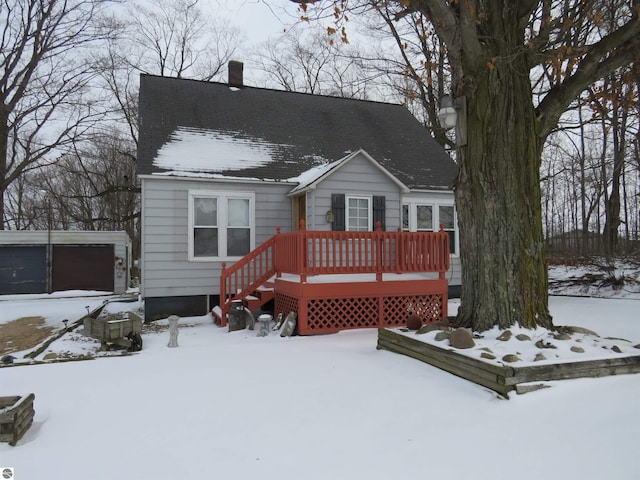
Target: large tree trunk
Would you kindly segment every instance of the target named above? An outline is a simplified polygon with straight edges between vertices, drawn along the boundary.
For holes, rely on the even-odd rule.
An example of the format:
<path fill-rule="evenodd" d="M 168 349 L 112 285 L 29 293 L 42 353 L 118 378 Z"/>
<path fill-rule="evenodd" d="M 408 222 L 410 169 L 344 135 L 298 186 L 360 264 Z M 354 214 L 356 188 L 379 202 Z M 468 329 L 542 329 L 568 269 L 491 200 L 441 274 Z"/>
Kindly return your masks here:
<path fill-rule="evenodd" d="M 0 103 L 0 230 L 5 230 L 5 214 L 4 216 L 5 204 L 4 197 L 7 186 L 6 181 L 8 172 L 7 171 L 8 136 L 9 129 L 8 124 L 8 116 L 5 112 L 5 107 Z"/>
<path fill-rule="evenodd" d="M 467 103 L 466 132 L 467 144 L 458 149 L 460 171 L 456 187 L 456 203 L 460 230 L 462 271 L 462 294 L 457 323 L 481 331 L 497 326 L 503 329 L 518 324 L 525 328 L 554 327 L 548 307 L 548 282 L 544 251 L 540 179 L 542 140 L 537 131 L 530 81 L 524 56 L 516 53 L 471 73 L 466 69 L 463 80 Z"/>

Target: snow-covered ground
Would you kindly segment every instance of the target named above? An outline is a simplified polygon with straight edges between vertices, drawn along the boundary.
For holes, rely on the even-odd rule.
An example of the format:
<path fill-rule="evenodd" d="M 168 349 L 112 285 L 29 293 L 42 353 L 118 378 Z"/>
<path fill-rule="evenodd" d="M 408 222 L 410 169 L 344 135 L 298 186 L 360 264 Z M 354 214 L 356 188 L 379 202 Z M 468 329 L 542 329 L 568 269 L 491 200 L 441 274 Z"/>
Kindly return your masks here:
<path fill-rule="evenodd" d="M 311 337 L 258 337 L 255 331 L 228 332 L 213 325 L 209 316 L 180 319 L 179 348 L 168 348 L 168 330 L 144 333 L 144 348 L 138 354 L 84 361 L 0 368 L 0 395 L 35 394 L 35 423 L 15 448 L 0 443 L 0 467 L 13 467 L 16 480 L 63 479 L 265 479 L 327 480 L 456 478 L 473 479 L 637 479 L 640 471 L 640 407 L 640 374 L 551 382 L 553 387 L 504 400 L 490 391 L 410 358 L 376 349 L 376 330 L 365 330 Z M 579 325 L 605 336 L 629 339 L 634 345 L 640 342 L 640 294 L 630 293 L 619 299 L 552 296 L 550 303 L 555 325 Z M 26 299 L 22 296 L 0 301 L 0 323 L 9 321 L 34 308 L 53 325 L 65 318 L 74 320 L 99 305 L 106 297 Z M 66 335 L 49 347 L 53 351 L 68 351 L 77 342 Z M 136 303 L 108 304 L 110 310 L 139 308 Z M 451 300 L 450 310 L 454 313 L 458 302 Z"/>

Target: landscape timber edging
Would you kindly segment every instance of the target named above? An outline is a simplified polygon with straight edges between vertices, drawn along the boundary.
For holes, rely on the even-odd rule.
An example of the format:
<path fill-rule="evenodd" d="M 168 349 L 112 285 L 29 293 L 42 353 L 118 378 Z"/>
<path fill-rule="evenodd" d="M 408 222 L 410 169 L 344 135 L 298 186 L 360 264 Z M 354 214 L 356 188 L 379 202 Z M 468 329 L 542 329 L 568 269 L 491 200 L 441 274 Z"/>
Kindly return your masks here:
<path fill-rule="evenodd" d="M 594 360 L 526 366 L 499 366 L 463 355 L 453 350 L 432 345 L 388 329 L 379 328 L 377 348 L 411 357 L 488 388 L 508 398 L 508 393 L 514 390 L 518 393 L 524 393 L 545 387 L 528 385 L 534 382 L 539 382 L 588 377 L 599 377 L 623 374 L 640 373 L 640 355 Z"/>

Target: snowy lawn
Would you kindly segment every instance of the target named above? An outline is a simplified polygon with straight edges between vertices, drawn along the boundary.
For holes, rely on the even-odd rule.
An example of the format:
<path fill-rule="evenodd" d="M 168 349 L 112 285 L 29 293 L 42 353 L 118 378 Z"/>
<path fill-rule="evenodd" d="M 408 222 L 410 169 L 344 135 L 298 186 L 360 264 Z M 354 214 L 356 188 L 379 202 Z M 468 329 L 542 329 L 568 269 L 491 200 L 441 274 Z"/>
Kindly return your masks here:
<path fill-rule="evenodd" d="M 504 400 L 490 391 L 415 360 L 376 349 L 376 330 L 352 331 L 317 337 L 257 337 L 255 331 L 228 332 L 212 325 L 210 317 L 180 319 L 179 348 L 167 348 L 168 330 L 145 334 L 143 351 L 131 356 L 0 369 L 0 395 L 35 393 L 35 423 L 15 448 L 0 443 L 0 467 L 14 467 L 16 479 L 201 479 L 205 478 L 302 480 L 407 479 L 637 479 L 640 468 L 640 407 L 640 374 L 553 382 L 551 388 Z M 556 325 L 581 325 L 602 335 L 640 341 L 639 300 L 552 297 L 550 303 Z M 65 304 L 83 314 L 83 299 L 39 300 L 42 311 L 60 312 Z M 0 302 L 0 322 L 5 318 L 12 302 Z"/>

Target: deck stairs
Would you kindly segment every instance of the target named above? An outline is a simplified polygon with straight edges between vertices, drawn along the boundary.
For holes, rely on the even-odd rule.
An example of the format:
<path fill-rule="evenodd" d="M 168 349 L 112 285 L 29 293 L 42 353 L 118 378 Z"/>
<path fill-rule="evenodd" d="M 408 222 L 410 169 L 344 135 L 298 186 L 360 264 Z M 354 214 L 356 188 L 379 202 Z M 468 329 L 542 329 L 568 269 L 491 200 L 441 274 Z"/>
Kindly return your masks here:
<path fill-rule="evenodd" d="M 236 296 L 234 299 L 240 298 L 245 301 L 245 306 L 252 312 L 254 312 L 262 307 L 274 298 L 275 294 L 273 281 L 268 281 L 248 294 L 241 297 Z M 226 320 L 222 323 L 222 309 L 220 306 L 216 306 L 211 312 L 214 317 L 214 324 L 222 326 L 226 325 Z M 227 300 L 226 305 L 228 311 L 231 300 Z"/>
<path fill-rule="evenodd" d="M 275 294 L 273 280 L 275 276 L 275 235 L 228 268 L 224 262 L 222 266 L 222 271 L 220 279 L 220 305 L 213 308 L 211 312 L 214 317 L 214 323 L 222 327 L 227 325 L 227 316 L 232 300 L 242 299 L 249 310 L 253 312 L 274 298 Z"/>

